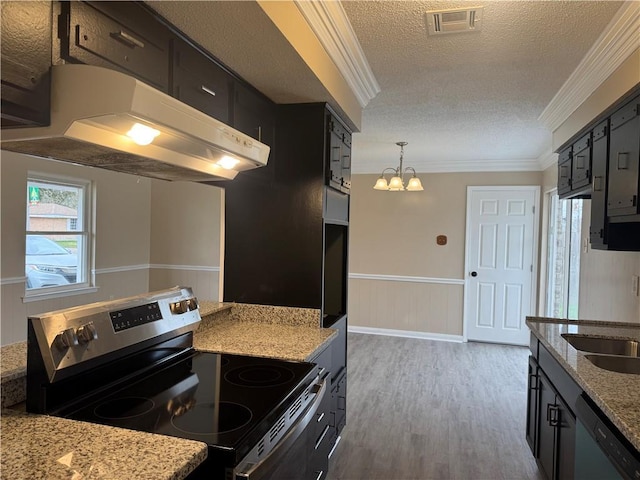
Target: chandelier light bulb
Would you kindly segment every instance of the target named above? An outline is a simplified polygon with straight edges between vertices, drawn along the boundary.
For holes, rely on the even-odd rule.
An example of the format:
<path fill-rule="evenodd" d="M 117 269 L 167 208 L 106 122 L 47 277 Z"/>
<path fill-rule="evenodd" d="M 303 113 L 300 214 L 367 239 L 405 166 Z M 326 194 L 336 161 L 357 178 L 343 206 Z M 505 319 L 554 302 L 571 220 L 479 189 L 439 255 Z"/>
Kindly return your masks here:
<path fill-rule="evenodd" d="M 385 168 L 373 187 L 375 190 L 396 191 L 423 191 L 424 189 L 420 180 L 417 176 L 414 168 L 408 167 L 403 170 L 403 158 L 404 148 L 407 144 L 407 142 L 395 142 L 400 148 L 400 155 L 399 166 L 396 168 Z M 405 174 L 413 172 L 413 176 L 409 180 L 405 189 L 405 187 L 403 178 Z M 388 182 L 385 177 L 385 172 L 395 172 Z"/>

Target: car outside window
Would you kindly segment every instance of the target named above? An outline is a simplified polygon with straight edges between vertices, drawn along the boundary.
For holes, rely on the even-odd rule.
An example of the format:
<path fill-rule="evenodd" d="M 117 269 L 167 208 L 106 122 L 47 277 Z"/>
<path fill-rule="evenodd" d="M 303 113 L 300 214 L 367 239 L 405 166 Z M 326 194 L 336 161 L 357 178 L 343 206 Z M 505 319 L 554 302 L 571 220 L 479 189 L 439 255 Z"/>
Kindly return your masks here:
<path fill-rule="evenodd" d="M 26 295 L 49 293 L 79 289 L 89 287 L 90 243 L 89 220 L 90 182 L 78 179 L 66 179 L 30 175 L 27 184 L 27 210 L 25 246 L 25 263 Z"/>

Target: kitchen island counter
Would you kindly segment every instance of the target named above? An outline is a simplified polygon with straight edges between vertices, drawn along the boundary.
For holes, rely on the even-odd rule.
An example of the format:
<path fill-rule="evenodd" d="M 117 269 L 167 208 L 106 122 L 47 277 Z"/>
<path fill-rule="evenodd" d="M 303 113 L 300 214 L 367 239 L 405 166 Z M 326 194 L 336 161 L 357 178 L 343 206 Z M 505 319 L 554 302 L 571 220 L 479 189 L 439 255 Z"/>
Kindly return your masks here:
<path fill-rule="evenodd" d="M 576 349 L 561 335 L 571 334 L 594 335 L 604 337 L 623 337 L 640 341 L 640 325 L 627 323 L 572 320 L 532 317 L 527 317 L 527 324 L 533 334 L 605 414 L 636 449 L 640 450 L 640 375 L 626 374 L 605 370 L 595 366 L 585 357 L 588 353 Z"/>
<path fill-rule="evenodd" d="M 207 458 L 207 447 L 205 443 L 136 431 L 42 415 L 35 415 L 15 410 L 3 410 L 1 417 L 1 438 L 2 444 L 1 479 L 60 480 L 89 478 L 119 480 L 141 479 L 166 480 L 182 480 Z"/>

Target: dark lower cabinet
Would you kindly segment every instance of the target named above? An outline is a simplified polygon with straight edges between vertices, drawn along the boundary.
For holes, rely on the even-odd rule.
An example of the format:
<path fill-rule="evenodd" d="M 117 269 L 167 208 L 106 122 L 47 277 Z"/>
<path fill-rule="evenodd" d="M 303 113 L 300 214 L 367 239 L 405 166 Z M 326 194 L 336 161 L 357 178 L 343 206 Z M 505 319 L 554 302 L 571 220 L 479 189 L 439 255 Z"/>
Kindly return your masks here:
<path fill-rule="evenodd" d="M 536 435 L 537 429 L 538 393 L 539 388 L 538 385 L 538 367 L 537 363 L 533 357 L 529 357 L 528 374 L 527 407 L 526 436 L 527 442 L 534 455 L 537 455 L 537 440 Z"/>
<path fill-rule="evenodd" d="M 1 89 L 1 127 L 32 126 L 49 124 L 50 94 L 50 78 L 49 74 L 51 63 L 52 39 L 52 3 L 48 1 L 4 1 L 0 3 L 1 11 L 1 72 L 2 76 Z"/>
<path fill-rule="evenodd" d="M 526 439 L 541 471 L 548 480 L 574 480 L 576 420 L 575 416 L 567 401 L 560 392 L 566 389 L 567 398 L 574 399 L 577 393 L 577 387 L 557 363 L 544 348 L 540 346 L 540 364 L 535 357 L 535 351 L 529 359 L 529 368 L 526 429 Z M 541 364 L 548 366 L 548 373 L 542 368 Z M 555 378 L 558 385 L 552 383 L 550 377 Z"/>
<path fill-rule="evenodd" d="M 544 373 L 540 373 L 538 381 L 539 394 L 538 425 L 538 449 L 537 458 L 538 464 L 548 479 L 574 480 L 575 441 L 576 420 L 574 416 L 561 397 L 555 390 L 553 386 Z"/>

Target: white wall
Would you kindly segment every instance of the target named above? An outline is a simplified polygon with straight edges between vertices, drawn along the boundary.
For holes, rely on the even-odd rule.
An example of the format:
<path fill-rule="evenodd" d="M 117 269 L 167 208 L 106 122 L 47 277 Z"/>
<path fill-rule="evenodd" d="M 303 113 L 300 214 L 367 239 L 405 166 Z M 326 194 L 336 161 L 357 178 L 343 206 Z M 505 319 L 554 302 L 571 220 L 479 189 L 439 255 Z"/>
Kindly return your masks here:
<path fill-rule="evenodd" d="M 99 301 L 128 296 L 179 284 L 193 287 L 198 298 L 217 300 L 219 269 L 222 196 L 219 188 L 196 184 L 166 182 L 32 157 L 2 150 L 0 158 L 0 208 L 1 212 L 0 279 L 0 343 L 4 345 L 26 339 L 26 325 L 28 315 Z M 26 189 L 27 175 L 31 171 L 92 180 L 95 197 L 95 284 L 98 292 L 28 302 L 24 302 L 24 238 L 26 222 Z M 185 227 L 189 229 L 188 234 L 181 231 Z"/>

